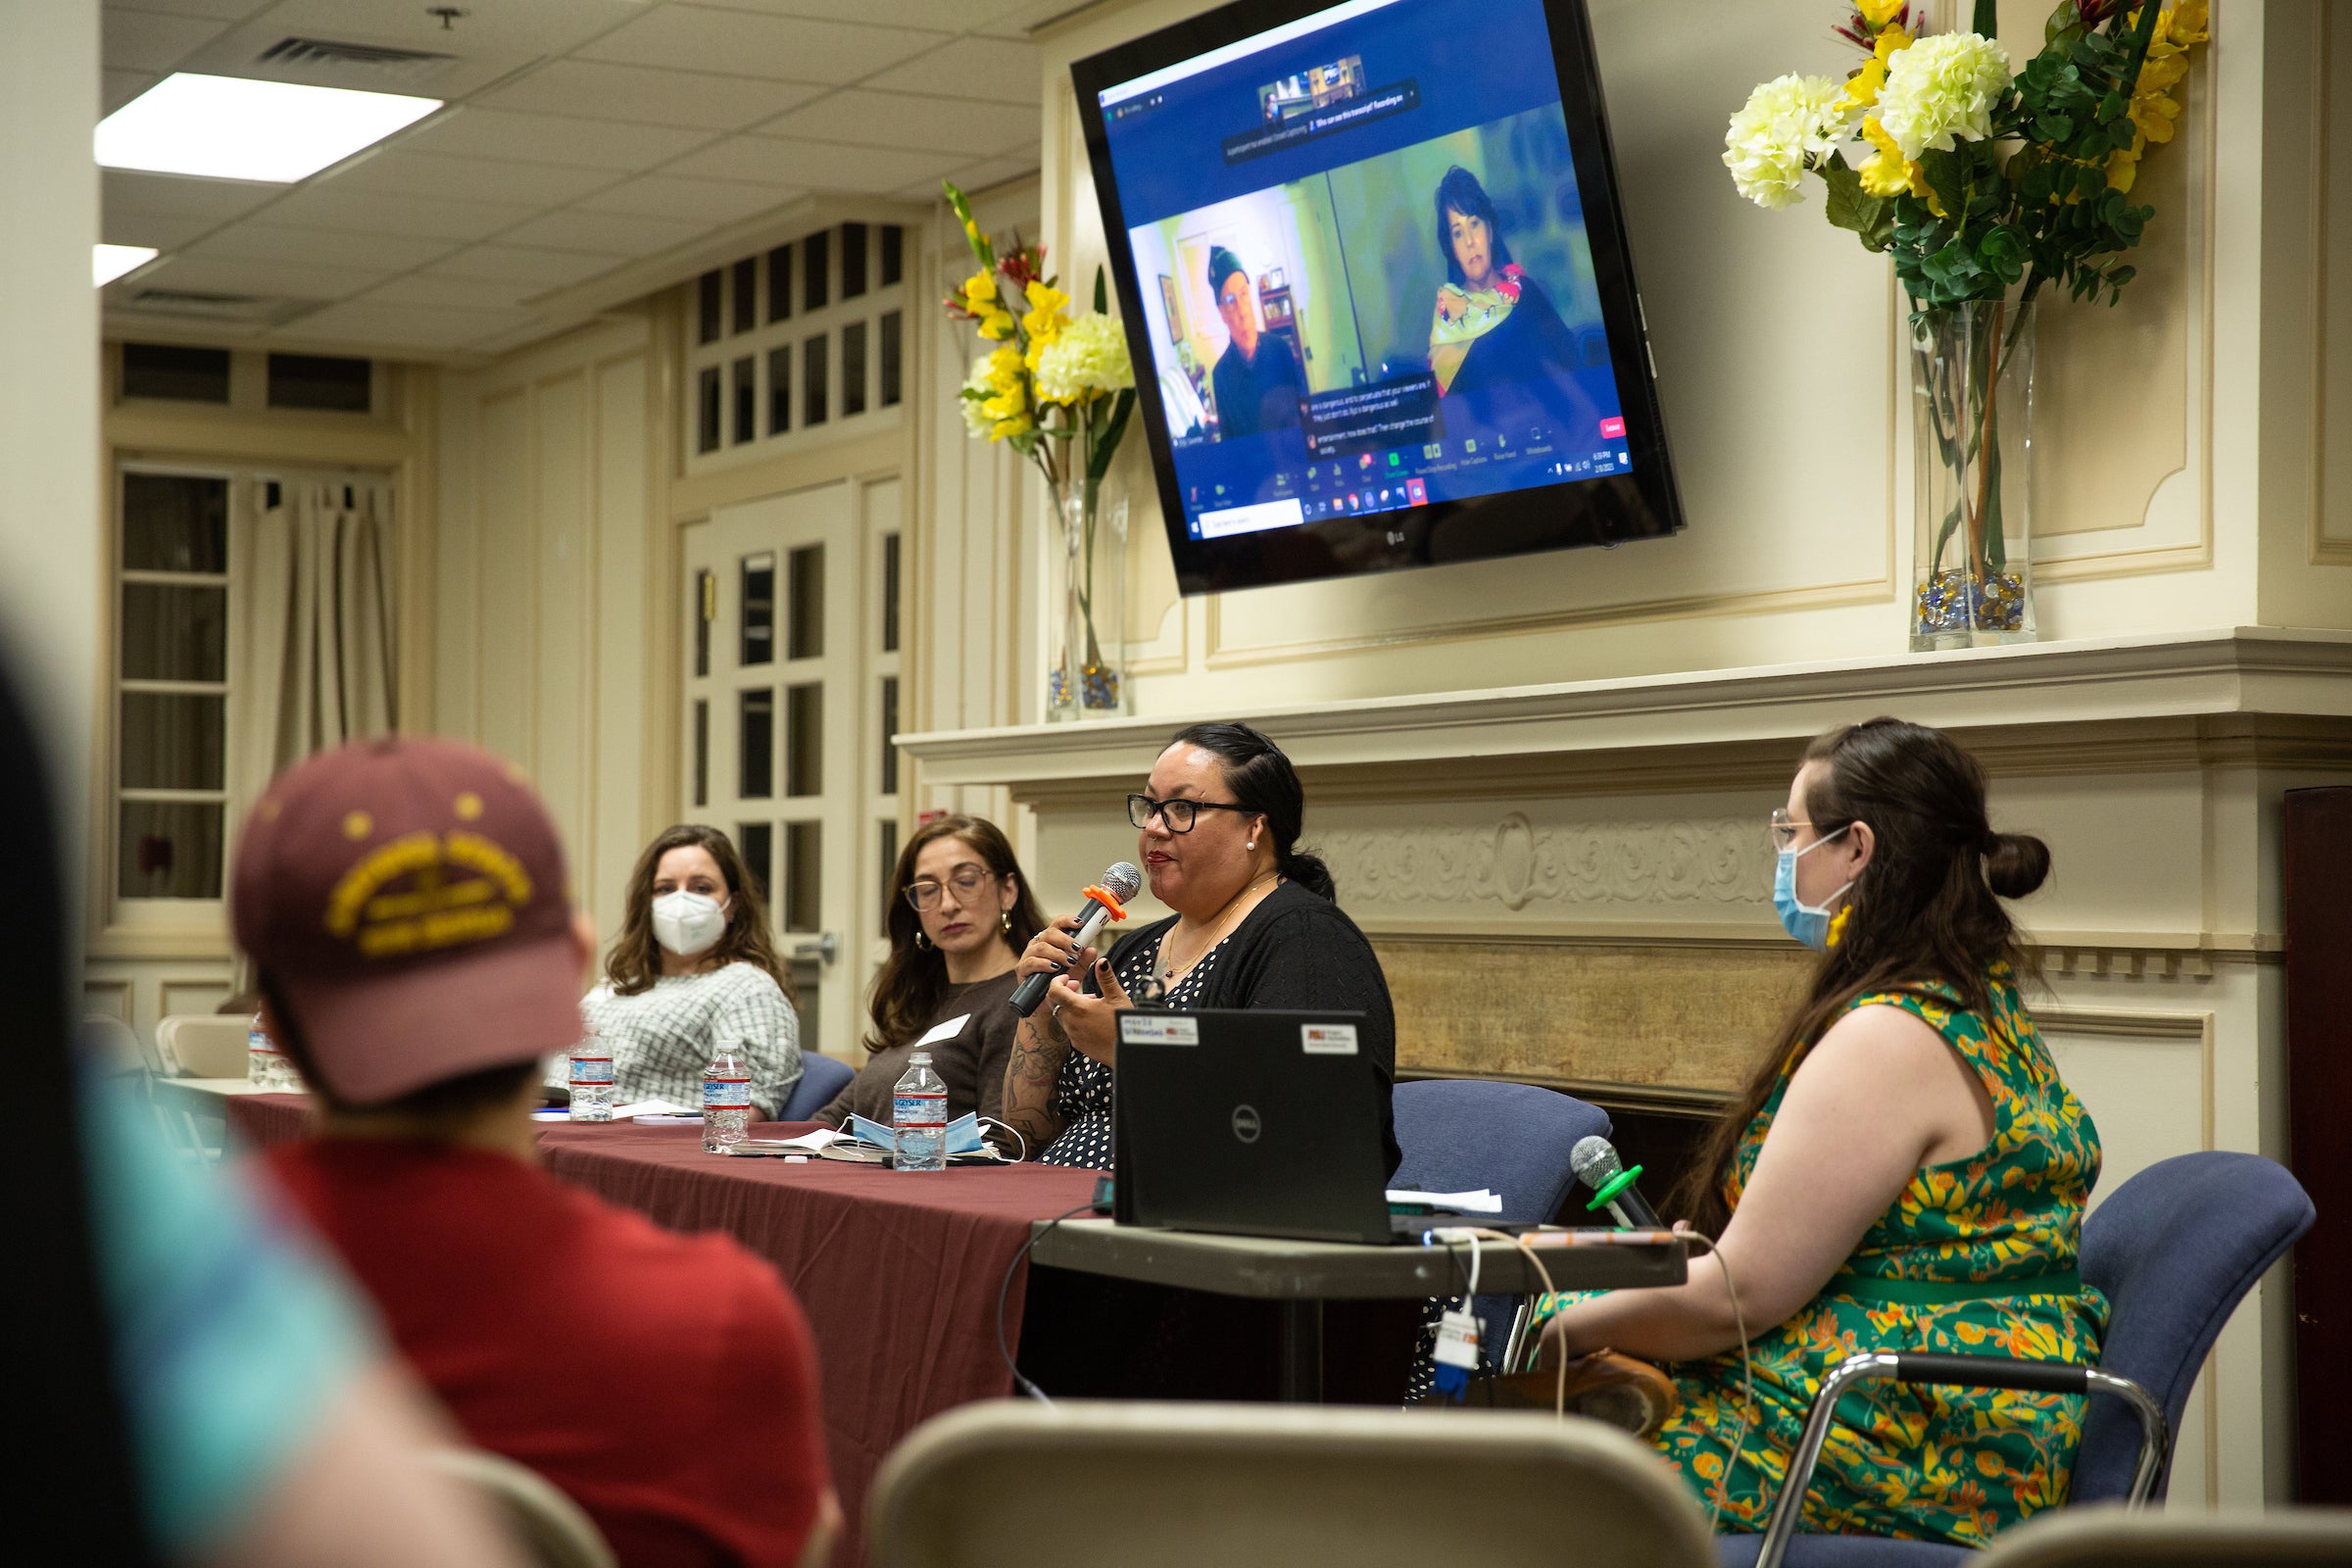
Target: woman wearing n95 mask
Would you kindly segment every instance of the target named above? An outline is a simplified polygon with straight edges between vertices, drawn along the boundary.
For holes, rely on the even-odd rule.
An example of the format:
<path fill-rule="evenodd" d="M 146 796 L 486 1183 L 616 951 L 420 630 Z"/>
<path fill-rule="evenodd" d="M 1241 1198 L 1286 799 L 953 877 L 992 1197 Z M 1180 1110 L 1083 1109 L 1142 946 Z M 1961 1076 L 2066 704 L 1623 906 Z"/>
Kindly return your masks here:
<path fill-rule="evenodd" d="M 734 1045 L 750 1070 L 753 1103 L 763 1117 L 777 1114 L 803 1071 L 790 980 L 770 939 L 764 901 L 728 837 L 713 827 L 686 824 L 663 830 L 643 853 L 629 880 L 622 930 L 607 956 L 605 978 L 582 1002 L 583 1022 L 608 1040 L 613 1054 L 616 1104 L 658 1098 L 685 1107 L 700 1107 L 704 1069 L 721 1044 Z"/>

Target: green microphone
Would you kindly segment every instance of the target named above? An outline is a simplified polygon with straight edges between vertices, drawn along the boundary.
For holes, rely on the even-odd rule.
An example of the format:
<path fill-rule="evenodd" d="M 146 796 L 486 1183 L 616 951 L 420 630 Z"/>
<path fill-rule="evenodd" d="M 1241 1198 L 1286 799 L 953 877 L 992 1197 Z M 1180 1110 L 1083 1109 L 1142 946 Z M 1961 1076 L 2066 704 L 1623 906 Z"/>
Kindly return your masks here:
<path fill-rule="evenodd" d="M 1626 1168 L 1617 1151 L 1606 1139 L 1595 1135 L 1579 1140 L 1571 1152 L 1571 1165 L 1576 1175 L 1594 1195 L 1586 1206 L 1590 1213 L 1606 1208 L 1621 1228 L 1662 1230 L 1666 1228 L 1635 1185 L 1643 1168 L 1639 1164 Z"/>

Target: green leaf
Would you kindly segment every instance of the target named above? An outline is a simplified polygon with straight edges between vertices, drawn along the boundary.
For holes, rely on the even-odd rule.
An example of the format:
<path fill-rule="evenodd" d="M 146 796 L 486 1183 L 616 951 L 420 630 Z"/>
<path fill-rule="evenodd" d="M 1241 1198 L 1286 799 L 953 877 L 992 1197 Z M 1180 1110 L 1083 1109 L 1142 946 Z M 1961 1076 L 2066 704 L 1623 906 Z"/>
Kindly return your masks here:
<path fill-rule="evenodd" d="M 1095 277 L 1093 297 L 1093 309 L 1097 314 L 1108 315 L 1104 268 L 1099 264 Z"/>
<path fill-rule="evenodd" d="M 1872 195 L 1863 189 L 1858 172 L 1846 164 L 1841 155 L 1834 153 L 1817 169 L 1828 187 L 1826 216 L 1830 223 L 1856 233 L 1868 251 L 1883 252 L 1893 242 L 1894 199 Z"/>
<path fill-rule="evenodd" d="M 1971 30 L 1988 38 L 1998 37 L 1998 0 L 1975 0 L 1973 19 Z"/>

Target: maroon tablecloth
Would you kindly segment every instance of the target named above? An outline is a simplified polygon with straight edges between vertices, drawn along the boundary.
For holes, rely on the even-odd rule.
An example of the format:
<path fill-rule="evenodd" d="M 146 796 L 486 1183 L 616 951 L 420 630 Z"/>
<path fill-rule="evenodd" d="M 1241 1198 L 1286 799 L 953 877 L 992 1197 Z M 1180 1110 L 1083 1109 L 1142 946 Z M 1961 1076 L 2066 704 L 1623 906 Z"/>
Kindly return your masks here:
<path fill-rule="evenodd" d="M 807 1312 L 818 1348 L 831 1461 L 850 1528 L 837 1563 L 862 1562 L 862 1508 L 873 1472 L 890 1448 L 924 1419 L 960 1403 L 1008 1394 L 1011 1383 L 997 1341 L 997 1295 L 1033 1223 L 1087 1203 L 1095 1172 L 1030 1165 L 956 1169 L 920 1175 L 833 1161 L 726 1158 L 704 1152 L 699 1128 L 554 1122 L 542 1127 L 541 1155 L 550 1172 L 680 1231 L 725 1230 L 776 1265 Z M 229 1119 L 249 1142 L 264 1146 L 303 1134 L 310 1114 L 307 1096 L 260 1095 L 229 1100 Z M 1005 1293 L 1005 1336 L 1017 1348 L 1027 1284 L 1025 1263 Z M 760 1124 L 756 1136 L 790 1136 L 814 1124 Z"/>

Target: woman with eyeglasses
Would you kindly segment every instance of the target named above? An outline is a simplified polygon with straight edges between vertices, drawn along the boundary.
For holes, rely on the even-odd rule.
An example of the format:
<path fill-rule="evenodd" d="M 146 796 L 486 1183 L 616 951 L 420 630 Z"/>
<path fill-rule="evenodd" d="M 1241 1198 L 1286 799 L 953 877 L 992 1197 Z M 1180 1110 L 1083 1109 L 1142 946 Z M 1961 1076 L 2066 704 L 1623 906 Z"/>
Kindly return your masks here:
<path fill-rule="evenodd" d="M 950 1119 L 970 1113 L 1001 1121 L 1000 1104 L 1017 1018 L 1008 1002 L 1019 977 L 1015 960 L 1046 922 L 1004 833 L 990 821 L 969 815 L 946 814 L 924 823 L 905 844 L 892 873 L 887 919 L 892 947 L 871 987 L 867 1064 L 814 1119 L 839 1128 L 855 1113 L 886 1126 L 892 1122 L 894 1088 L 917 1047 L 928 1052 L 947 1088 Z M 1016 1139 L 1006 1152 L 1023 1152 Z"/>
<path fill-rule="evenodd" d="M 1399 1160 L 1387 1095 L 1395 1065 L 1395 1016 L 1384 975 L 1368 941 L 1334 902 L 1333 882 L 1321 859 L 1298 849 L 1304 793 L 1290 760 L 1264 734 L 1240 723 L 1207 722 L 1180 730 L 1156 760 L 1142 792 L 1126 798 L 1151 894 L 1176 913 L 1128 934 L 1107 956 L 1074 948 L 1075 917 L 1063 917 L 1036 933 L 1019 961 L 1018 973 L 1053 972 L 1049 1002 L 1020 1024 L 1005 1077 L 1003 1117 L 1053 1164 L 1110 1168 L 1116 1013 L 1140 994 L 1180 1009 L 1348 1010 L 1366 1015 L 1360 1045 L 1380 1069 L 1384 1144 L 1392 1173 Z"/>
<path fill-rule="evenodd" d="M 1613 1349 L 1670 1365 L 1683 1405 L 1651 1439 L 1727 1530 L 1759 1530 L 1778 1498 L 1822 1377 L 1857 1351 L 1878 1349 L 2097 1363 L 2109 1305 L 2078 1271 L 2082 1219 L 2102 1161 L 2097 1130 L 2062 1078 L 2019 994 L 2031 971 L 2004 901 L 2030 895 L 2046 877 L 2050 855 L 2040 839 L 1989 828 L 1982 765 L 1938 730 L 1880 717 L 1816 739 L 1770 827 L 1778 856 L 1774 901 L 1788 935 L 1820 953 L 1807 989 L 1667 1203 L 1720 1243 L 1680 1287 L 1618 1292 L 1562 1305 L 1542 1331 L 1546 1359 Z M 1801 1530 L 1979 1544 L 2027 1516 L 2065 1500 L 2084 1412 L 2081 1395 L 1881 1383 L 1842 1398 L 1804 1502 Z"/>

